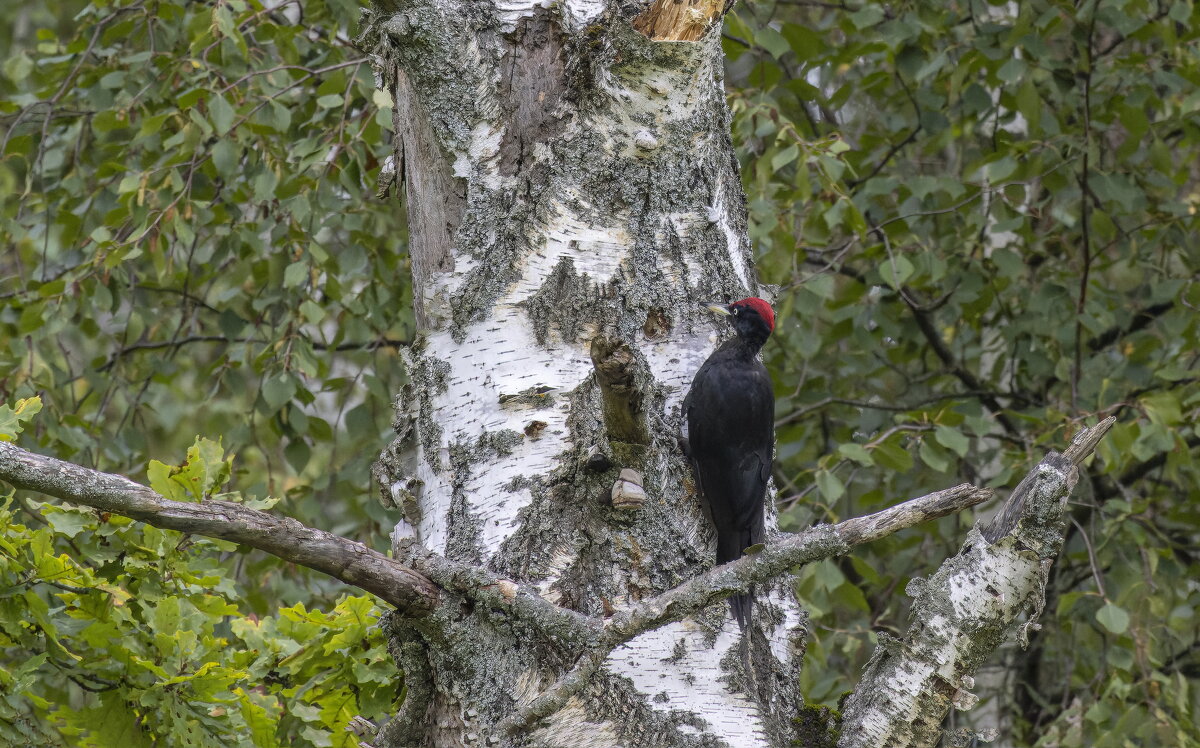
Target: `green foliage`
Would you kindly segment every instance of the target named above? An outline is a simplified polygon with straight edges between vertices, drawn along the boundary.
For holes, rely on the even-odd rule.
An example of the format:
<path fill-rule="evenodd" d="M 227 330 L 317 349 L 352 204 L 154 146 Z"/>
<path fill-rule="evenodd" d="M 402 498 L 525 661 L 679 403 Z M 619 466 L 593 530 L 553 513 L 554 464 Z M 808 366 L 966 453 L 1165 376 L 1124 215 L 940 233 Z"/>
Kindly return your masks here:
<path fill-rule="evenodd" d="M 321 0 L 267 10 L 258 0 L 210 3 L 67 0 L 48 10 L 34 4 L 3 4 L 0 20 L 0 404 L 0 439 L 21 438 L 24 446 L 141 480 L 169 499 L 194 502 L 213 496 L 278 510 L 377 546 L 393 521 L 370 495 L 369 466 L 390 434 L 391 396 L 404 382 L 396 350 L 412 330 L 408 264 L 395 205 L 375 199 L 375 179 L 389 146 L 390 109 L 379 102 L 368 63 L 349 41 L 358 24 L 357 2 Z M 9 497 L 5 509 L 0 744 L 145 745 L 356 745 L 343 728 L 351 716 L 381 717 L 393 710 L 398 675 L 387 657 L 368 597 L 339 597 L 339 584 L 234 546 L 148 528 L 111 516 Z M 220 443 L 191 437 L 197 433 L 221 435 Z M 42 404 L 46 410 L 31 426 L 24 423 Z"/>
<path fill-rule="evenodd" d="M 150 746 L 357 746 L 357 738 L 345 729 L 354 716 L 382 719 L 395 710 L 398 677 L 377 622 L 377 608 L 369 596 L 344 596 L 326 613 L 298 603 L 263 618 L 244 611 L 245 588 L 237 579 L 243 557 L 235 545 L 157 529 L 122 517 L 52 504 L 24 501 L 42 526 L 30 527 L 19 520 L 21 501 L 9 494 L 0 505 L 0 523 L 6 528 L 0 543 L 0 745 Z M 195 500 L 192 492 L 217 488 L 228 476 L 229 460 L 215 442 L 198 439 L 183 467 L 166 469 L 158 480 L 181 500 Z M 241 493 L 225 493 L 220 498 L 241 502 Z"/>
<path fill-rule="evenodd" d="M 369 64 L 348 40 L 358 25 L 358 4 L 344 0 L 318 1 L 266 10 L 263 2 L 120 2 L 64 4 L 61 16 L 7 4 L 0 19 L 12 21 L 13 45 L 0 44 L 0 238 L 0 402 L 40 394 L 46 410 L 32 443 L 65 459 L 138 478 L 147 461 L 183 452 L 193 434 L 219 435 L 239 456 L 244 491 L 281 496 L 285 510 L 358 540 L 380 542 L 393 521 L 369 495 L 369 465 L 389 436 L 391 396 L 404 382 L 396 347 L 412 334 L 411 295 L 397 206 L 374 198 L 380 162 L 389 151 L 390 108 L 379 106 Z M 251 592 L 250 605 L 261 614 L 272 608 L 271 597 L 331 602 L 337 587 L 307 572 L 282 576 L 277 562 L 257 558 L 249 576 L 265 585 Z"/>
<path fill-rule="evenodd" d="M 0 405 L 0 441 L 13 441 L 24 429 L 23 423 L 30 420 L 42 409 L 41 399 L 35 396 L 17 401 L 14 408 L 6 404 Z"/>
<path fill-rule="evenodd" d="M 1038 2 L 1008 4 L 907 2 L 898 5 L 770 2 L 740 4 L 725 26 L 731 100 L 760 272 L 781 287 L 779 328 L 767 354 L 780 386 L 778 486 L 782 489 L 785 527 L 848 517 L 967 479 L 1008 488 L 1049 448 L 1061 448 L 1078 425 L 1115 413 L 1121 420 L 1080 482 L 1065 555 L 1052 574 L 1049 605 L 1031 651 L 1009 657 L 1016 684 L 1001 710 L 1017 712 L 1016 745 L 1179 745 L 1200 739 L 1192 715 L 1200 711 L 1196 616 L 1200 590 L 1174 581 L 1200 578 L 1199 430 L 1200 212 L 1200 13 L 1192 2 Z M 957 549 L 971 518 L 952 518 L 879 542 L 854 557 L 801 570 L 797 589 L 815 615 L 806 673 L 809 698 L 831 705 L 854 683 L 878 630 L 903 631 L 906 598 L 896 592 Z"/>
<path fill-rule="evenodd" d="M 725 25 L 730 100 L 761 275 L 780 286 L 778 333 L 767 351 L 779 381 L 778 467 L 785 529 L 857 515 L 964 479 L 1009 487 L 1047 448 L 1060 447 L 1077 426 L 1113 412 L 1121 418 L 1077 488 L 1070 535 L 1030 652 L 1010 656 L 1017 745 L 1175 745 L 1198 740 L 1197 590 L 1198 486 L 1200 190 L 1200 14 L 1191 0 L 991 3 L 740 3 Z M 391 103 L 376 93 L 366 61 L 350 46 L 358 5 L 347 0 L 304 2 L 302 19 L 252 0 L 209 3 L 64 0 L 52 8 L 13 2 L 0 7 L 0 399 L 0 438 L 141 479 L 172 500 L 242 499 L 228 484 L 332 531 L 368 541 L 392 520 L 367 496 L 367 466 L 388 436 L 391 397 L 404 377 L 394 349 L 412 333 L 408 263 L 395 207 L 374 199 L 374 179 L 386 155 Z M 396 680 L 365 597 L 335 599 L 324 581 L 221 544 L 136 525 L 122 518 L 8 497 L 0 557 L 0 733 L 18 744 L 346 745 L 345 720 L 391 710 Z M 795 582 L 814 619 L 805 672 L 809 699 L 831 705 L 854 683 L 879 631 L 902 631 L 907 599 L 897 591 L 958 547 L 971 517 L 953 517 L 879 542 L 855 556 L 802 569 Z"/>

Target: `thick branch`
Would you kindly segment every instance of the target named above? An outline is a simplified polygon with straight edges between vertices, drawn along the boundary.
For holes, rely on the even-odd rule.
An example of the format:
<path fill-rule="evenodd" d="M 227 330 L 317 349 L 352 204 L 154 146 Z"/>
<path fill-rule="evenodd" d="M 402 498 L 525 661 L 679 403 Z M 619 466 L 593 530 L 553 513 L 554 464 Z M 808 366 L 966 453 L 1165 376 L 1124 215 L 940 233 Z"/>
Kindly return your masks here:
<path fill-rule="evenodd" d="M 533 587 L 499 577 L 482 567 L 453 561 L 430 551 L 414 542 L 401 552 L 404 561 L 415 570 L 446 590 L 464 595 L 483 605 L 510 612 L 514 617 L 530 624 L 560 647 L 573 652 L 582 651 L 596 641 L 602 626 L 600 620 L 569 609 L 563 608 L 541 597 Z"/>
<path fill-rule="evenodd" d="M 993 496 L 993 490 L 963 484 L 908 501 L 873 514 L 844 521 L 835 525 L 820 525 L 800 533 L 783 535 L 781 539 L 765 545 L 761 551 L 716 568 L 675 588 L 643 602 L 632 609 L 613 618 L 607 627 L 605 637 L 614 647 L 632 639 L 642 633 L 681 619 L 754 584 L 768 581 L 796 566 L 847 553 L 854 546 L 876 540 L 911 526 L 956 512 L 987 501 Z"/>
<path fill-rule="evenodd" d="M 562 707 L 570 697 L 584 687 L 611 651 L 642 633 L 682 619 L 753 584 L 773 579 L 798 565 L 847 553 L 852 547 L 881 538 L 905 528 L 959 511 L 989 500 L 994 495 L 990 489 L 965 484 L 917 498 L 874 514 L 847 520 L 835 525 L 821 525 L 800 533 L 787 535 L 765 546 L 759 552 L 719 567 L 619 614 L 609 621 L 596 645 L 583 654 L 573 668 L 522 710 L 501 724 L 501 730 L 512 732 L 522 729 Z"/>
<path fill-rule="evenodd" d="M 157 527 L 234 542 L 262 550 L 280 558 L 329 575 L 380 597 L 407 615 L 422 615 L 432 610 L 439 597 L 439 588 L 425 576 L 358 542 L 306 526 L 294 519 L 275 516 L 231 502 L 215 501 L 192 503 L 169 501 L 147 487 L 118 475 L 100 472 L 27 451 L 6 443 L 0 443 L 0 479 L 18 488 L 35 491 L 67 501 L 138 520 Z"/>
<path fill-rule="evenodd" d="M 839 748 L 934 746 L 942 737 L 942 724 L 951 706 L 968 710 L 974 702 L 972 674 L 1015 629 L 1024 645 L 1044 605 L 1046 576 L 1063 543 L 1065 502 L 1077 479 L 1077 466 L 1090 454 L 1115 420 L 1109 417 L 1094 428 L 1081 430 L 1065 454 L 1051 452 L 1016 487 L 993 522 L 973 529 L 959 554 L 945 562 L 929 580 L 914 579 L 907 591 L 914 599 L 908 636 L 901 642 L 883 635 L 854 693 L 846 703 Z"/>

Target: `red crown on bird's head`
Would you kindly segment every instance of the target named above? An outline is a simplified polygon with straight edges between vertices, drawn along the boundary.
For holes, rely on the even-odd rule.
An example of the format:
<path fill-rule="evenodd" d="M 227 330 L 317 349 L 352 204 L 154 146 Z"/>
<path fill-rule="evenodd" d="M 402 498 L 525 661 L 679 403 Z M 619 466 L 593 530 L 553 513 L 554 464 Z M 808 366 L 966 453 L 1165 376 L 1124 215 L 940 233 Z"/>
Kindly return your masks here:
<path fill-rule="evenodd" d="M 765 300 L 755 297 L 750 297 L 732 303 L 728 306 L 733 307 L 747 307 L 753 309 L 767 324 L 769 329 L 773 332 L 775 325 L 775 314 L 772 307 Z"/>

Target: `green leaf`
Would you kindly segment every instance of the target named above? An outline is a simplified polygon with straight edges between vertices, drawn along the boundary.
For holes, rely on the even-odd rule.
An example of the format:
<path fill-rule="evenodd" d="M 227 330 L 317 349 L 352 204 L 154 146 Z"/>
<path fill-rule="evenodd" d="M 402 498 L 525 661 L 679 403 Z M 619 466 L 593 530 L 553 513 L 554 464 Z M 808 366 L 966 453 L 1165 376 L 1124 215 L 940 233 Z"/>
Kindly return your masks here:
<path fill-rule="evenodd" d="M 45 516 L 55 532 L 66 537 L 73 538 L 83 530 L 94 526 L 96 522 L 96 517 L 87 511 L 47 505 L 44 510 Z"/>
<path fill-rule="evenodd" d="M 897 255 L 885 260 L 879 267 L 879 272 L 885 283 L 894 289 L 899 289 L 913 274 L 915 269 L 912 263 L 903 255 Z"/>
<path fill-rule="evenodd" d="M 859 10 L 849 15 L 849 19 L 857 29 L 861 30 L 869 28 L 881 22 L 885 18 L 884 10 L 876 5 L 872 4 L 866 4 Z"/>
<path fill-rule="evenodd" d="M 167 465 L 157 460 L 151 460 L 148 465 L 147 472 L 150 486 L 156 493 L 172 501 L 187 501 L 187 493 L 182 485 L 171 478 L 180 468 Z"/>
<path fill-rule="evenodd" d="M 901 473 L 905 473 L 912 469 L 914 462 L 911 454 L 903 447 L 897 443 L 890 441 L 886 441 L 875 446 L 872 451 L 873 460 L 882 467 Z"/>
<path fill-rule="evenodd" d="M 296 390 L 296 382 L 292 377 L 286 374 L 281 374 L 264 381 L 262 388 L 262 396 L 271 412 L 276 411 L 292 398 Z"/>
<path fill-rule="evenodd" d="M 773 28 L 767 26 L 758 30 L 755 34 L 755 41 L 775 58 L 780 58 L 791 50 L 791 46 L 788 40 L 778 31 Z"/>
<path fill-rule="evenodd" d="M 923 439 L 918 451 L 923 461 L 931 468 L 939 472 L 947 472 L 951 466 L 951 459 L 929 439 Z"/>
<path fill-rule="evenodd" d="M 830 559 L 824 559 L 814 565 L 815 576 L 817 581 L 828 591 L 833 591 L 839 588 L 846 582 L 846 578 L 837 565 L 837 563 Z"/>
<path fill-rule="evenodd" d="M 276 748 L 280 745 L 276 736 L 276 723 L 265 707 L 255 702 L 247 692 L 238 687 L 234 692 L 237 697 L 242 717 L 249 729 L 251 741 L 256 748 Z"/>
<path fill-rule="evenodd" d="M 1111 603 L 1107 603 L 1096 612 L 1096 620 L 1110 632 L 1117 635 L 1125 633 L 1129 626 L 1130 621 L 1128 613 L 1122 608 Z"/>
<path fill-rule="evenodd" d="M 969 449 L 969 440 L 960 430 L 943 425 L 938 425 L 935 429 L 935 437 L 938 443 L 952 450 L 960 457 L 964 457 Z"/>
<path fill-rule="evenodd" d="M 213 94 L 208 100 L 208 110 L 210 119 L 218 135 L 223 136 L 230 131 L 235 119 L 236 113 L 225 98 L 219 94 Z"/>
<path fill-rule="evenodd" d="M 17 400 L 15 407 L 11 407 L 7 405 L 0 405 L 0 441 L 13 441 L 24 429 L 23 424 L 32 419 L 42 408 L 41 397 L 35 396 L 28 398 Z"/>
<path fill-rule="evenodd" d="M 799 154 L 799 150 L 798 146 L 794 144 L 790 144 L 772 156 L 771 161 L 771 165 L 772 169 L 777 171 L 782 169 L 789 164 L 796 160 Z"/>
<path fill-rule="evenodd" d="M 847 458 L 852 460 L 865 467 L 872 467 L 875 463 L 869 451 L 862 445 L 855 443 L 845 443 L 838 446 L 838 452 Z"/>
<path fill-rule="evenodd" d="M 326 313 L 322 307 L 310 299 L 306 299 L 298 308 L 301 313 L 310 324 L 317 324 L 325 317 Z"/>
<path fill-rule="evenodd" d="M 1140 401 L 1140 405 L 1144 408 L 1146 413 L 1154 423 L 1164 426 L 1172 426 L 1181 422 L 1183 416 L 1181 406 L 1178 399 L 1173 393 L 1166 391 L 1160 391 L 1144 396 Z"/>
<path fill-rule="evenodd" d="M 176 476 L 176 480 L 183 480 L 196 500 L 200 500 L 215 492 L 228 481 L 231 474 L 232 457 L 225 459 L 223 447 L 220 442 L 197 436 L 194 445 L 188 449 L 186 464 L 180 474 Z"/>
<path fill-rule="evenodd" d="M 223 139 L 217 142 L 212 151 L 212 160 L 219 173 L 226 176 L 233 175 L 238 166 L 240 150 L 231 140 Z"/>
<path fill-rule="evenodd" d="M 3 67 L 3 71 L 6 77 L 14 83 L 18 83 L 24 80 L 30 73 L 33 69 L 33 61 L 23 52 L 19 52 L 5 61 Z"/>
<path fill-rule="evenodd" d="M 126 701 L 128 695 L 124 688 L 118 690 L 103 692 L 100 697 L 100 706 L 87 711 L 86 724 L 102 745 L 126 748 L 139 748 L 148 745 L 142 732 L 139 728 L 139 717 L 129 706 Z"/>
<path fill-rule="evenodd" d="M 299 286 L 307 280 L 309 276 L 309 265 L 307 261 L 302 260 L 288 264 L 284 274 L 284 284 L 285 288 L 293 288 Z"/>
<path fill-rule="evenodd" d="M 816 482 L 822 496 L 830 503 L 835 502 L 843 496 L 845 492 L 845 487 L 838 477 L 828 470 L 818 470 L 816 474 Z"/>

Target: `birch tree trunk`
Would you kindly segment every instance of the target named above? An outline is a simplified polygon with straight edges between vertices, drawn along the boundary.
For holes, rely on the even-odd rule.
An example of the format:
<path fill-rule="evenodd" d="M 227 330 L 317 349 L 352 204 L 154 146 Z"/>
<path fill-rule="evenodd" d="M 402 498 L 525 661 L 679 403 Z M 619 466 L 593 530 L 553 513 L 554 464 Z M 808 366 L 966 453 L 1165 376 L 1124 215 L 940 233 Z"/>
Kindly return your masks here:
<path fill-rule="evenodd" d="M 742 193 L 724 98 L 719 30 L 724 4 L 717 0 L 655 2 L 503 0 L 377 0 L 360 43 L 374 54 L 381 85 L 395 100 L 395 175 L 406 203 L 418 322 L 424 334 L 408 358 L 412 386 L 398 398 L 398 439 L 378 466 L 404 516 L 392 538 L 402 558 L 412 538 L 431 551 L 533 586 L 546 600 L 600 618 L 680 584 L 712 564 L 714 543 L 678 443 L 681 401 L 692 375 L 723 333 L 703 312 L 700 302 L 762 294 L 753 277 Z M 573 664 L 566 648 L 494 610 L 465 602 L 420 622 L 393 619 L 390 630 L 408 691 L 404 712 L 381 733 L 379 745 L 738 746 L 787 745 L 801 701 L 796 685 L 807 617 L 781 580 L 759 588 L 752 633 L 744 638 L 723 602 L 619 646 L 563 707 L 515 735 L 501 735 L 495 726 L 530 702 Z"/>

